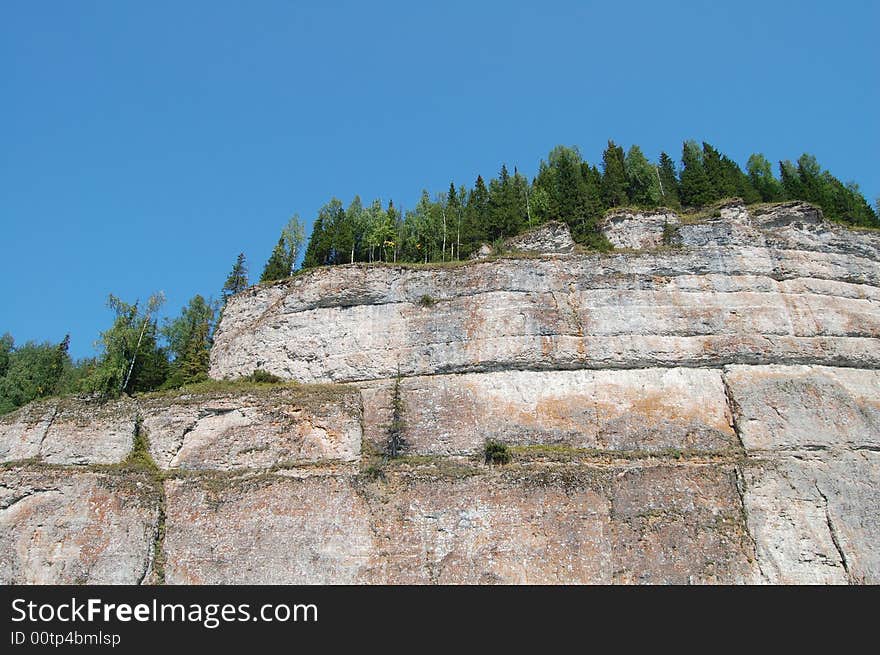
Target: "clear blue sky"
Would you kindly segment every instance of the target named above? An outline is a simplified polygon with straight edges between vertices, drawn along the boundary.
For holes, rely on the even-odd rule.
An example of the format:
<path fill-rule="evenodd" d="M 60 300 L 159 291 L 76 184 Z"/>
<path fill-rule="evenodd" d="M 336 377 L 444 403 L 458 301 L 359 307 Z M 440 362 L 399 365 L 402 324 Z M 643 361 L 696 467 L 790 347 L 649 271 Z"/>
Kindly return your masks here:
<path fill-rule="evenodd" d="M 96 337 L 113 319 L 104 302 L 111 292 L 130 302 L 161 289 L 167 294 L 166 314 L 176 314 L 192 294 L 217 295 L 238 252 L 244 250 L 256 279 L 284 223 L 296 211 L 310 224 L 318 208 L 335 194 L 347 204 L 354 194 L 413 206 L 422 187 L 434 192 L 496 173 L 503 161 L 530 175 L 554 144 L 578 145 L 587 159 L 597 162 L 609 137 L 626 146 L 637 142 L 652 159 L 665 149 L 678 160 L 683 139 L 707 140 L 742 164 L 756 150 L 774 161 L 810 152 L 840 179 L 858 181 L 872 205 L 880 190 L 880 38 L 880 3 L 873 0 L 825 2 L 452 2 L 151 2 L 7 0 L 0 5 L 0 216 L 3 246 L 0 261 L 0 333 L 10 331 L 17 340 L 59 340 L 70 331 L 73 356 L 91 355 Z"/>

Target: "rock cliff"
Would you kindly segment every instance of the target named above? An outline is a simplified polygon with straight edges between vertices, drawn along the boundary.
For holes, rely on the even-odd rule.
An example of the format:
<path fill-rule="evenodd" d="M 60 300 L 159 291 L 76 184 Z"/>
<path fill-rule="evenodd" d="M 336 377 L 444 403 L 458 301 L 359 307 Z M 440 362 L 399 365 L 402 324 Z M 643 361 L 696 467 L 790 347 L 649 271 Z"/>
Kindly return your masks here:
<path fill-rule="evenodd" d="M 354 265 L 309 271 L 274 285 L 255 287 L 229 300 L 210 356 L 212 378 L 233 380 L 261 368 L 292 382 L 275 386 L 216 381 L 199 390 L 145 395 L 101 404 L 73 399 L 43 401 L 0 419 L 0 582 L 331 583 L 879 583 L 880 567 L 880 235 L 828 224 L 813 206 L 795 203 L 747 208 L 734 201 L 699 216 L 626 211 L 608 215 L 603 228 L 617 250 L 603 255 L 580 253 L 557 223 L 518 239 L 512 256 L 445 266 Z M 403 457 L 384 458 L 395 404 L 402 411 Z M 480 456 L 487 438 L 508 444 L 512 463 L 488 466 Z"/>

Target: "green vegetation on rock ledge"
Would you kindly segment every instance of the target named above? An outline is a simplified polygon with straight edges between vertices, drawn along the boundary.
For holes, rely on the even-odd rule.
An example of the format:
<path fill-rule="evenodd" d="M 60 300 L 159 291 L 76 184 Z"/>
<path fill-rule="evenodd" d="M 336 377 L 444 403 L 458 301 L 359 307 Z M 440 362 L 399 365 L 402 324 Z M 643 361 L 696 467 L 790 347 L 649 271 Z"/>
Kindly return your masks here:
<path fill-rule="evenodd" d="M 512 175 L 504 164 L 497 177 L 487 182 L 479 175 L 471 188 L 451 182 L 448 189 L 432 196 L 424 189 L 415 207 L 407 210 L 376 200 L 366 207 L 357 195 L 347 208 L 335 197 L 319 210 L 305 254 L 302 268 L 359 262 L 440 263 L 466 259 L 484 244 L 496 244 L 551 220 L 566 222 L 576 243 L 596 251 L 611 249 L 600 229 L 601 218 L 608 209 L 625 206 L 649 209 L 664 207 L 692 214 L 724 198 L 739 197 L 747 204 L 800 200 L 817 204 L 830 220 L 863 227 L 880 227 L 880 219 L 854 183 L 844 183 L 820 167 L 814 156 L 805 153 L 795 162 L 779 161 L 779 177 L 774 177 L 772 164 L 760 152 L 750 156 L 745 170 L 710 144 L 688 141 L 683 144 L 680 171 L 667 153 L 662 152 L 657 163 L 650 162 L 636 144 L 625 151 L 611 140 L 602 155 L 602 168 L 585 161 L 576 147 L 556 146 L 540 164 L 537 175 L 529 182 L 515 167 Z"/>

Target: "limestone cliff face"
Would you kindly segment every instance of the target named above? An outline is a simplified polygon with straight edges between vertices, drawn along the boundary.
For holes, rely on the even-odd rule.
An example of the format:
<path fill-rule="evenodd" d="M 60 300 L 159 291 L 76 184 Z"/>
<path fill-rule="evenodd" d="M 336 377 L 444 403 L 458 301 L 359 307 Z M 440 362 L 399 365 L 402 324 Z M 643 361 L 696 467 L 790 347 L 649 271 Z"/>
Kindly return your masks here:
<path fill-rule="evenodd" d="M 880 237 L 827 224 L 816 209 L 798 202 L 750 209 L 732 202 L 698 219 L 668 212 L 611 214 L 604 229 L 617 250 L 607 255 L 581 254 L 555 224 L 520 239 L 513 249 L 531 254 L 444 267 L 349 266 L 306 272 L 282 283 L 249 289 L 227 304 L 212 353 L 211 376 L 232 379 L 262 368 L 296 383 L 272 386 L 217 383 L 209 392 L 146 395 L 103 404 L 68 399 L 34 404 L 0 420 L 0 582 L 349 583 L 879 583 L 880 572 Z M 403 410 L 403 458 L 384 459 L 395 394 Z M 490 466 L 480 456 L 486 439 L 502 440 L 513 450 L 511 464 Z"/>

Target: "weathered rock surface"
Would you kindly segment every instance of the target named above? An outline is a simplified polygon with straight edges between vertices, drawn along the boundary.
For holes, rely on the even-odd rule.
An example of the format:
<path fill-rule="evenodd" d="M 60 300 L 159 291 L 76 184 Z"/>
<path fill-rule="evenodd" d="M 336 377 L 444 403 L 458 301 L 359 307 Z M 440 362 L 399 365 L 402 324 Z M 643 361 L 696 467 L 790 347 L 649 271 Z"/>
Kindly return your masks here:
<path fill-rule="evenodd" d="M 750 452 L 764 450 L 823 450 L 836 448 L 880 450 L 880 371 L 810 366 L 782 366 L 748 367 L 733 366 L 726 369 L 725 378 L 735 403 L 739 433 L 744 445 Z"/>
<path fill-rule="evenodd" d="M 488 438 L 515 445 L 559 444 L 575 448 L 627 451 L 687 450 L 723 453 L 739 445 L 732 427 L 720 370 L 697 369 L 638 369 L 622 371 L 566 371 L 544 372 L 519 371 L 406 378 L 400 384 L 400 396 L 405 412 L 407 441 L 406 454 L 472 454 L 480 451 Z M 383 448 L 391 421 L 393 381 L 363 386 L 365 435 L 376 447 Z"/>
<path fill-rule="evenodd" d="M 779 249 L 758 240 L 753 246 L 739 242 L 655 252 L 602 255 L 558 255 L 529 259 L 509 259 L 434 270 L 355 265 L 309 272 L 269 287 L 252 288 L 228 303 L 212 352 L 211 376 L 219 378 L 247 375 L 259 367 L 279 376 L 305 382 L 356 381 L 406 376 L 519 369 L 533 370 L 713 366 L 740 364 L 795 363 L 861 367 L 880 367 L 880 266 L 872 254 L 873 237 L 854 232 L 846 238 L 863 244 L 860 254 L 816 240 L 810 249 Z M 754 232 L 758 228 L 720 219 L 701 224 L 701 228 Z M 784 219 L 770 213 L 762 225 L 779 225 Z M 777 227 L 765 227 L 759 233 L 781 237 Z M 427 306 L 419 300 L 426 295 L 435 301 Z M 650 223 L 644 230 L 657 235 Z"/>
<path fill-rule="evenodd" d="M 32 468 L 9 468 L 0 472 L 0 584 L 137 584 L 144 580 L 152 566 L 159 515 L 159 496 L 152 480 L 143 474 L 114 475 L 62 469 Z"/>
<path fill-rule="evenodd" d="M 244 390 L 238 393 L 223 392 L 178 395 L 171 397 L 147 397 L 139 401 L 144 427 L 149 438 L 151 455 L 160 468 L 203 469 L 228 470 L 242 468 L 265 468 L 330 460 L 353 461 L 359 457 L 362 437 L 360 400 L 355 389 L 336 388 L 310 389 L 287 388 L 275 389 L 270 387 L 263 390 Z"/>
<path fill-rule="evenodd" d="M 59 464 L 120 463 L 131 452 L 137 407 L 129 398 L 105 403 L 72 399 L 63 399 L 34 403 L 0 418 L 0 462 L 35 458 L 48 463 Z"/>
<path fill-rule="evenodd" d="M 504 243 L 507 249 L 513 251 L 537 253 L 571 253 L 574 249 L 575 245 L 568 227 L 564 222 L 550 221 L 539 226 L 525 233 L 509 239 Z"/>
<path fill-rule="evenodd" d="M 228 301 L 212 354 L 213 377 L 238 377 L 259 368 L 302 382 L 350 381 L 353 385 L 221 385 L 198 393 L 152 394 L 100 405 L 72 399 L 34 403 L 0 420 L 0 582 L 335 583 L 880 583 L 880 236 L 829 225 L 816 209 L 798 202 L 750 209 L 731 201 L 703 218 L 620 214 L 607 222 L 608 238 L 629 252 L 606 255 L 560 254 L 553 227 L 520 248 L 538 254 L 448 267 L 348 266 L 306 272 L 284 282 L 248 290 Z M 487 438 L 510 445 L 512 464 L 491 467 L 480 457 Z M 393 424 L 402 431 L 403 458 L 383 457 Z"/>
<path fill-rule="evenodd" d="M 150 455 L 160 469 L 203 469 L 226 470 L 245 468 L 261 469 L 324 461 L 354 461 L 359 457 L 362 437 L 361 402 L 357 389 L 338 386 L 306 387 L 235 388 L 205 393 L 151 394 L 102 403 L 71 398 L 29 405 L 0 419 L 0 461 L 34 460 L 54 464 L 115 464 L 124 461 L 132 451 L 136 428 L 142 430 L 148 438 Z"/>
<path fill-rule="evenodd" d="M 234 583 L 273 584 L 338 584 L 355 582 L 369 555 L 372 536 L 364 503 L 346 478 L 316 476 L 302 479 L 247 480 L 211 486 L 199 480 L 174 480 L 166 483 L 168 521 L 166 525 L 165 551 L 167 556 L 166 582 L 180 584 L 225 584 Z"/>
<path fill-rule="evenodd" d="M 609 213 L 604 217 L 602 227 L 606 236 L 615 248 L 634 249 L 638 250 L 656 248 L 664 244 L 664 235 L 677 226 L 680 221 L 678 215 L 668 210 L 642 211 L 622 210 Z"/>
<path fill-rule="evenodd" d="M 169 521 L 166 525 L 166 581 L 181 583 L 505 583 L 536 584 L 638 582 L 749 582 L 756 577 L 731 468 L 664 466 L 638 469 L 583 467 L 547 471 L 527 468 L 459 475 L 420 472 L 390 473 L 382 482 L 341 477 L 232 483 L 217 490 L 193 480 L 168 482 Z"/>
<path fill-rule="evenodd" d="M 877 584 L 880 580 L 880 490 L 880 454 L 869 451 L 850 451 L 821 456 L 814 452 L 804 452 L 797 456 L 773 458 L 745 468 L 743 479 L 744 499 L 750 533 L 756 544 L 760 572 L 767 582 L 786 584 L 835 584 L 858 583 Z"/>

